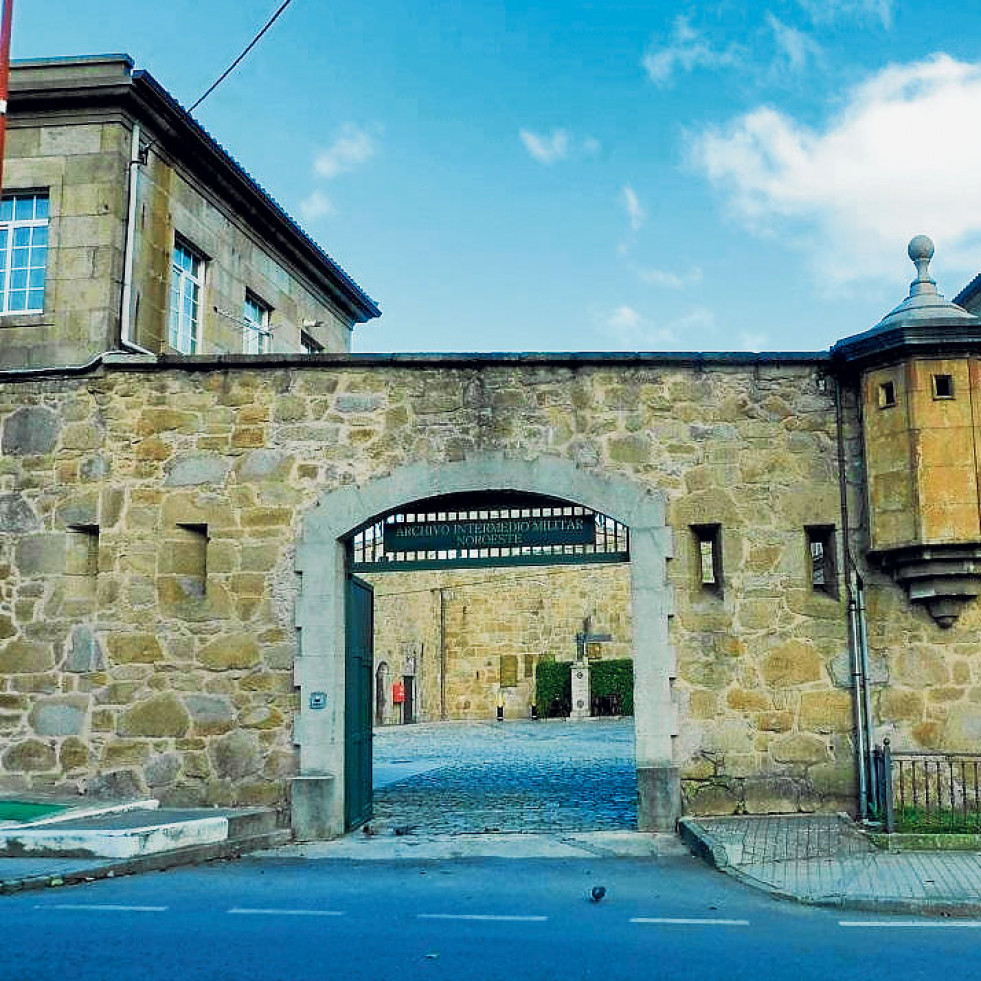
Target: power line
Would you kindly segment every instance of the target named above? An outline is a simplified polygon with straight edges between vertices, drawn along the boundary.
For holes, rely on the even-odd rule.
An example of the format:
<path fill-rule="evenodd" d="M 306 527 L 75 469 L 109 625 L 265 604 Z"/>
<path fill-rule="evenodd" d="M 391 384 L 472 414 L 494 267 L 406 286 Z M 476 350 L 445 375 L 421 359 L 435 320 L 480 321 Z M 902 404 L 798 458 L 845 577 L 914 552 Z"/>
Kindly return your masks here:
<path fill-rule="evenodd" d="M 192 113 L 236 68 L 261 39 L 290 4 L 293 0 L 285 0 L 234 61 L 228 67 L 212 84 L 188 109 L 188 113 Z"/>
<path fill-rule="evenodd" d="M 229 76 L 255 46 L 290 4 L 293 0 L 284 0 L 279 7 L 260 30 L 232 63 L 192 105 L 186 111 L 189 115 Z M 138 159 L 130 161 L 130 167 L 140 164 L 147 164 L 150 150 L 158 144 L 159 138 L 152 138 L 139 152 Z"/>

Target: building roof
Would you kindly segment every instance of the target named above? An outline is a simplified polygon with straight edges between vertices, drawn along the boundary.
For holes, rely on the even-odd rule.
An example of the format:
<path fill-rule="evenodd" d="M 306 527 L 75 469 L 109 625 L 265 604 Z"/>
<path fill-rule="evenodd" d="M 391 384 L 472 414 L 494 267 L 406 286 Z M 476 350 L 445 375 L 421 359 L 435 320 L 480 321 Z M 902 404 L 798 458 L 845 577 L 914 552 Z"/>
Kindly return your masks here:
<path fill-rule="evenodd" d="M 950 354 L 967 349 L 975 350 L 981 343 L 981 320 L 954 302 L 947 301 L 937 290 L 936 282 L 929 273 L 929 263 L 934 254 L 934 244 L 926 235 L 917 235 L 909 242 L 908 253 L 917 270 L 917 276 L 910 285 L 909 295 L 871 330 L 839 340 L 830 350 L 836 362 L 859 368 L 914 354 Z"/>
<path fill-rule="evenodd" d="M 20 115 L 39 111 L 56 122 L 59 112 L 122 107 L 147 128 L 155 148 L 166 151 L 226 200 L 255 227 L 265 240 L 301 269 L 357 323 L 381 316 L 377 304 L 355 281 L 228 152 L 148 71 L 135 69 L 133 59 L 124 53 L 88 56 L 19 60 L 12 62 L 10 90 L 10 111 L 12 122 Z"/>

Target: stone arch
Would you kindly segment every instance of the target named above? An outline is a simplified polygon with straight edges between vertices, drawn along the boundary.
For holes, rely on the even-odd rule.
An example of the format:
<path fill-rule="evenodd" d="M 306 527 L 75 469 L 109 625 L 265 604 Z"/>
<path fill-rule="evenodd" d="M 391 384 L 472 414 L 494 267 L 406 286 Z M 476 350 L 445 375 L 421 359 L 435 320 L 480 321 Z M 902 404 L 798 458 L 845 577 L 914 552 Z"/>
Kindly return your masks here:
<path fill-rule="evenodd" d="M 582 469 L 564 458 L 546 457 L 526 460 L 493 454 L 456 462 L 410 465 L 361 484 L 350 484 L 325 493 L 305 518 L 295 566 L 301 578 L 296 610 L 299 645 L 293 676 L 302 696 L 294 733 L 300 755 L 300 774 L 293 782 L 292 821 L 298 838 L 332 837 L 343 832 L 344 714 L 344 630 L 345 536 L 372 518 L 412 502 L 450 493 L 509 490 L 552 495 L 602 512 L 630 527 L 636 753 L 638 774 L 638 822 L 641 830 L 673 830 L 680 813 L 680 778 L 673 759 L 673 737 L 678 732 L 671 688 L 676 668 L 667 633 L 671 604 L 666 579 L 666 560 L 671 557 L 671 535 L 665 524 L 664 494 L 628 477 Z M 308 692 L 328 692 L 327 710 L 310 711 Z"/>

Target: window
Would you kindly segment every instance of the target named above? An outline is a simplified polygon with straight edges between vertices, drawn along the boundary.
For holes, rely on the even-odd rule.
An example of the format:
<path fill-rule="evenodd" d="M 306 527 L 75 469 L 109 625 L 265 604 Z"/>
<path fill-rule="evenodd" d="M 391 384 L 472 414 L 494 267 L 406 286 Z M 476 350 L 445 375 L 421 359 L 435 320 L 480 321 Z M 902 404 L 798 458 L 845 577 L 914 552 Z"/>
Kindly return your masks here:
<path fill-rule="evenodd" d="M 323 352 L 323 346 L 305 331 L 301 333 L 301 348 L 304 354 L 317 354 Z"/>
<path fill-rule="evenodd" d="M 691 525 L 691 528 L 697 548 L 697 568 L 699 585 L 704 591 L 722 593 L 722 557 L 721 526 L 717 524 Z"/>
<path fill-rule="evenodd" d="M 69 578 L 67 585 L 71 594 L 77 597 L 91 597 L 95 595 L 99 565 L 99 525 L 72 525 L 67 528 L 66 561 L 65 573 Z"/>
<path fill-rule="evenodd" d="M 880 384 L 878 390 L 878 403 L 880 408 L 887 408 L 896 406 L 896 398 L 895 385 L 893 381 L 887 381 Z"/>
<path fill-rule="evenodd" d="M 173 249 L 168 343 L 179 352 L 192 355 L 197 352 L 200 344 L 200 304 L 204 261 L 202 256 L 178 240 Z"/>
<path fill-rule="evenodd" d="M 170 552 L 171 569 L 181 577 L 185 593 L 190 596 L 203 597 L 206 592 L 207 574 L 208 526 L 204 524 L 189 523 L 178 525 Z"/>
<path fill-rule="evenodd" d="M 811 585 L 813 590 L 837 596 L 837 572 L 835 556 L 835 527 L 831 524 L 805 527 L 808 546 Z"/>
<path fill-rule="evenodd" d="M 48 235 L 49 202 L 47 194 L 28 192 L 5 196 L 0 203 L 0 282 L 2 286 L 2 307 L 0 313 L 26 313 L 43 311 Z"/>
<path fill-rule="evenodd" d="M 954 399 L 954 384 L 952 375 L 948 374 L 933 374 L 933 399 Z"/>
<path fill-rule="evenodd" d="M 244 334 L 243 343 L 243 351 L 247 354 L 264 354 L 268 352 L 270 308 L 250 293 L 246 293 L 243 309 Z"/>

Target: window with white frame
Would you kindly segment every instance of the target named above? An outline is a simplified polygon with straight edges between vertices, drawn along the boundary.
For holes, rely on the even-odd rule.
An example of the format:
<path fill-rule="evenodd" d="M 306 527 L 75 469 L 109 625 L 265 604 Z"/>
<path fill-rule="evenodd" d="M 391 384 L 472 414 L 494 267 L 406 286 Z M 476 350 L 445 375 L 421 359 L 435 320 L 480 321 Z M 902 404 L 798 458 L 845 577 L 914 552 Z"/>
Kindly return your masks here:
<path fill-rule="evenodd" d="M 19 192 L 4 197 L 0 203 L 0 287 L 2 291 L 2 303 L 0 313 L 34 313 L 43 311 L 48 237 L 49 198 L 44 192 Z"/>
<path fill-rule="evenodd" d="M 196 354 L 200 345 L 200 317 L 204 262 L 202 256 L 185 243 L 178 240 L 174 246 L 172 263 L 168 339 L 170 346 L 184 354 Z"/>
<path fill-rule="evenodd" d="M 243 309 L 243 351 L 247 354 L 264 354 L 268 352 L 270 308 L 251 293 L 246 293 Z"/>

